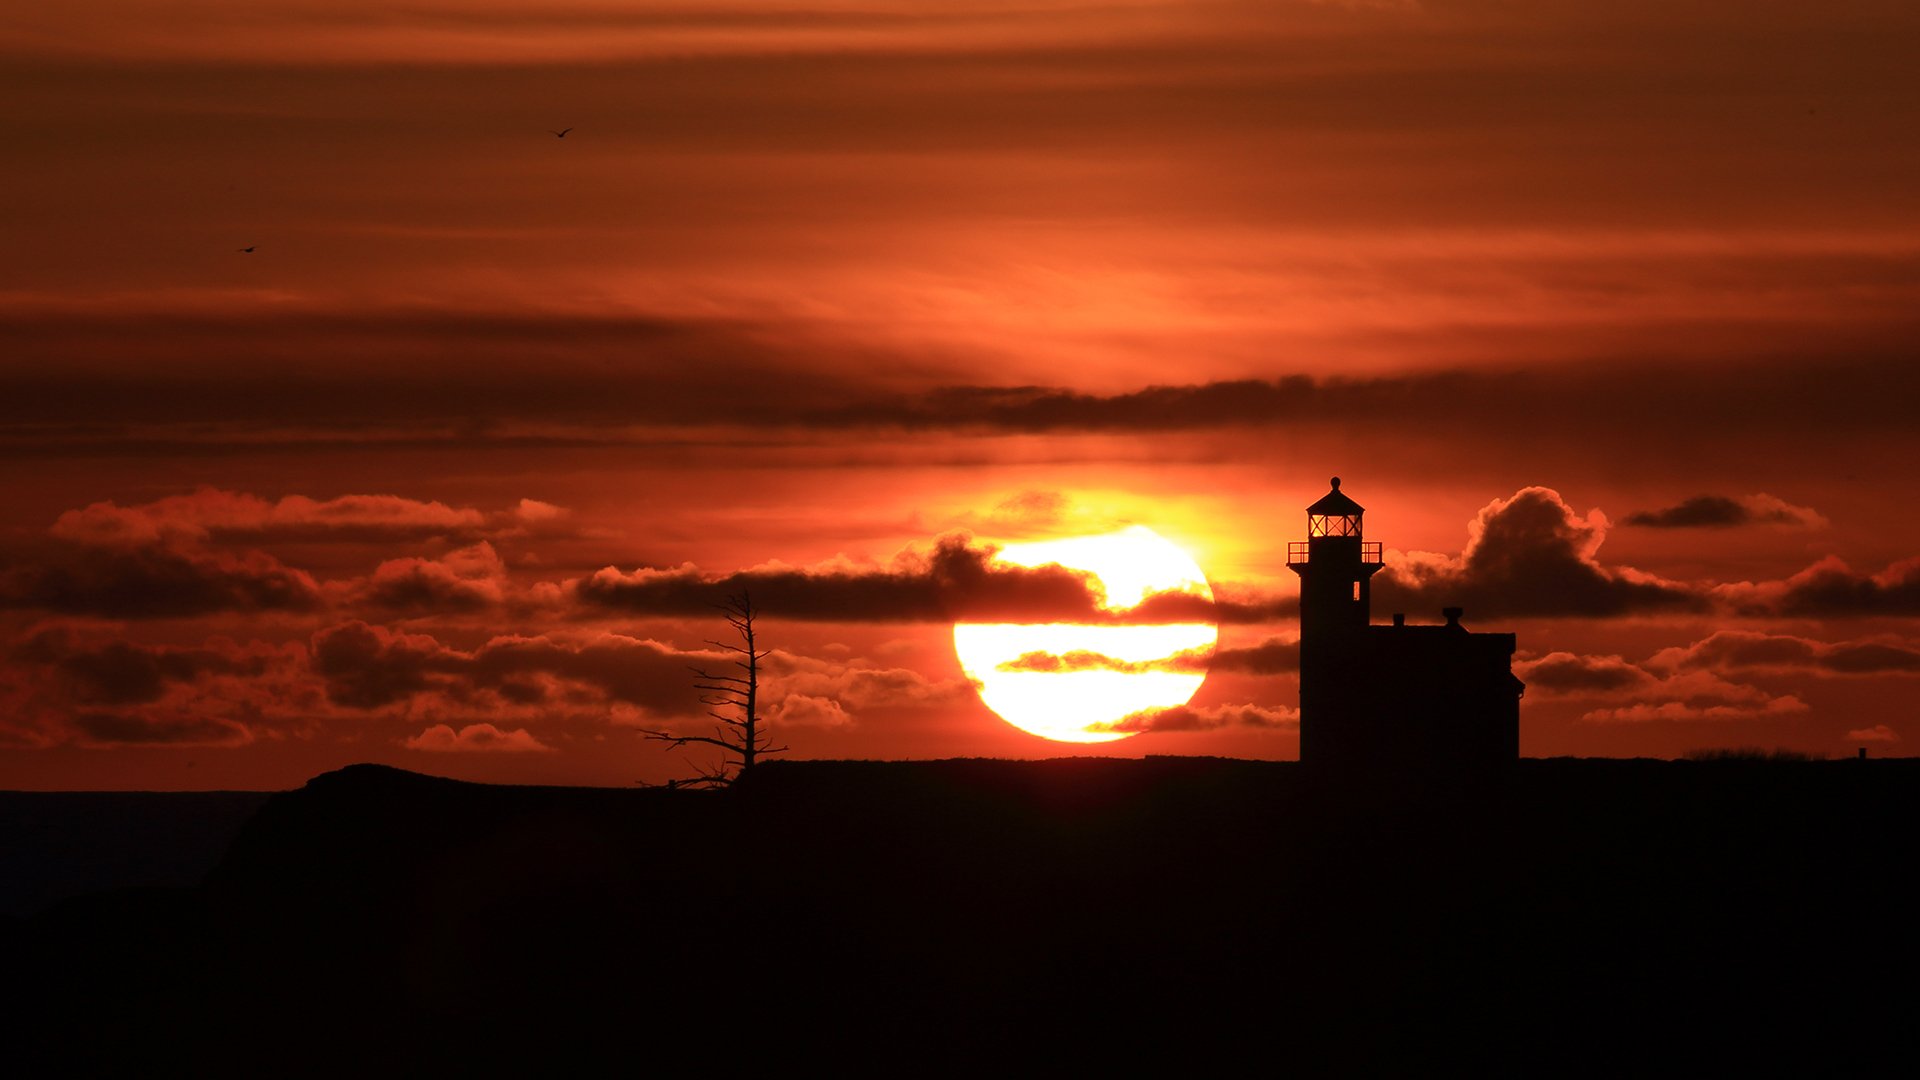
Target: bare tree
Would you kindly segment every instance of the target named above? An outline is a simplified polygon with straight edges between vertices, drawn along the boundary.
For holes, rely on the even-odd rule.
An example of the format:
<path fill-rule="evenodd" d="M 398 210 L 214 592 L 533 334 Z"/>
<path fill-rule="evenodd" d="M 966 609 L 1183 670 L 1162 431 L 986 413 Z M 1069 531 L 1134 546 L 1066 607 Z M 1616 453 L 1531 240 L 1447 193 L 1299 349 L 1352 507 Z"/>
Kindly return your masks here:
<path fill-rule="evenodd" d="M 691 744 L 711 746 L 723 751 L 720 761 L 710 769 L 698 769 L 697 777 L 669 782 L 670 787 L 718 787 L 728 785 L 752 768 L 761 756 L 787 751 L 787 746 L 773 746 L 758 710 L 759 664 L 771 651 L 758 649 L 755 634 L 755 613 L 749 594 L 744 591 L 715 606 L 720 609 L 742 643 L 734 644 L 708 639 L 707 643 L 735 657 L 729 662 L 740 673 L 732 674 L 691 667 L 709 716 L 718 721 L 711 735 L 682 735 L 660 730 L 643 730 L 647 739 L 665 742 L 674 750 Z"/>

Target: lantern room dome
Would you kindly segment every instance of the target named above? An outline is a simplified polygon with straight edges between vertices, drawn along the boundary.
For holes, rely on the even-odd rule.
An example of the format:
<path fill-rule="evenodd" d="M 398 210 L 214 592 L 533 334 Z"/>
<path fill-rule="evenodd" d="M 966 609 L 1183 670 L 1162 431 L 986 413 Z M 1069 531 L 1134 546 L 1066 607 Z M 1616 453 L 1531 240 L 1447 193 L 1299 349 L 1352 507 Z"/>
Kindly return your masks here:
<path fill-rule="evenodd" d="M 1308 538 L 1340 537 L 1358 540 L 1361 535 L 1361 525 L 1364 508 L 1341 492 L 1339 477 L 1331 479 L 1331 492 L 1307 508 Z"/>
<path fill-rule="evenodd" d="M 1330 479 L 1331 492 L 1307 508 L 1308 514 L 1316 516 L 1347 516 L 1356 517 L 1364 513 L 1364 508 L 1340 491 L 1341 482 L 1337 476 Z"/>

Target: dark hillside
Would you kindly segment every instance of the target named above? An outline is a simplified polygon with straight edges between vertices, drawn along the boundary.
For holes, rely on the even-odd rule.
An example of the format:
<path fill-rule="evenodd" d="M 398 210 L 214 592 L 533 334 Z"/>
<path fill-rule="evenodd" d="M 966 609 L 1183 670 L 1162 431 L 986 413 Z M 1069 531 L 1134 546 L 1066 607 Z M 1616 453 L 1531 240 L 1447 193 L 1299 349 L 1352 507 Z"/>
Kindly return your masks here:
<path fill-rule="evenodd" d="M 1020 1045 L 1072 1059 L 1172 1051 L 1251 1064 L 1422 1065 L 1463 1058 L 1532 1073 L 1731 1067 L 1817 1054 L 1830 1068 L 1912 1037 L 1916 831 L 1920 815 L 1920 762 L 1530 761 L 1505 774 L 1449 784 L 1359 786 L 1307 777 L 1295 765 L 1202 759 L 771 763 L 730 792 L 485 787 L 362 765 L 268 800 L 200 891 L 168 894 L 120 893 L 66 904 L 15 928 L 12 1016 L 27 1016 L 37 1050 L 95 1065 L 183 1061 L 203 1071 L 254 1072 L 265 1062 L 319 1071 L 342 1062 L 430 1068 L 799 1061 L 937 1072 L 990 1063 Z"/>
<path fill-rule="evenodd" d="M 0 792 L 0 916 L 30 914 L 64 898 L 120 887 L 186 887 L 198 884 L 222 856 L 244 824 L 269 796 L 263 792 Z"/>

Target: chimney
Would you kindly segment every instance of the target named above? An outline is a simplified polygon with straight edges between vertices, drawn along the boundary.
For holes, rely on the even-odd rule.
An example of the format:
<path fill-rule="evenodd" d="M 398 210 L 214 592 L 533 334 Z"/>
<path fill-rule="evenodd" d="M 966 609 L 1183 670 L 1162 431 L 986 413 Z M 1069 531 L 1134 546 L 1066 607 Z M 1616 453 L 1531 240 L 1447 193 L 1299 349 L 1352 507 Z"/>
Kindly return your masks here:
<path fill-rule="evenodd" d="M 1404 627 L 1406 617 L 1404 613 L 1394 613 L 1392 616 L 1392 625 L 1396 627 Z"/>
<path fill-rule="evenodd" d="M 1460 622 L 1464 608 L 1455 606 L 1443 608 L 1442 613 L 1446 620 L 1446 627 L 1456 629 L 1462 629 Z"/>

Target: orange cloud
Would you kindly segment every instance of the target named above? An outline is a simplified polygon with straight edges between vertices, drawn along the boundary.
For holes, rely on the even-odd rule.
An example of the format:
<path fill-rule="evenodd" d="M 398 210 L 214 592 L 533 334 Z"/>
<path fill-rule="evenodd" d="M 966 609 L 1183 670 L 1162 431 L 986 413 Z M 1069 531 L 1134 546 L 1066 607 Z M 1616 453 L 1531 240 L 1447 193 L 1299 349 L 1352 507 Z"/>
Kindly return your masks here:
<path fill-rule="evenodd" d="M 1647 668 L 1675 670 L 1747 670 L 1769 672 L 1807 672 L 1835 676 L 1871 676 L 1895 674 L 1920 674 L 1920 647 L 1901 639 L 1827 642 L 1796 636 L 1745 630 L 1721 630 L 1687 646 L 1660 650 L 1645 663 Z"/>
<path fill-rule="evenodd" d="M 1229 727 L 1264 729 L 1282 729 L 1298 727 L 1299 710 L 1294 708 L 1264 706 L 1249 703 L 1206 707 L 1181 706 L 1135 713 L 1109 724 L 1089 724 L 1088 730 L 1132 733 L 1209 731 Z"/>
<path fill-rule="evenodd" d="M 490 723 L 465 725 L 457 731 L 448 724 L 434 725 L 405 740 L 402 745 L 409 749 L 432 752 L 552 752 L 553 748 L 543 743 L 523 728 L 503 731 Z"/>
<path fill-rule="evenodd" d="M 18 608 L 119 618 L 160 618 L 202 616 L 216 613 L 309 612 L 322 606 L 321 589 L 309 573 L 286 566 L 271 555 L 256 551 L 237 553 L 194 551 L 152 546 L 129 548 L 102 548 L 63 552 L 48 561 L 11 567 L 0 572 L 0 610 Z"/>
<path fill-rule="evenodd" d="M 1375 605 L 1404 610 L 1438 610 L 1445 606 L 1463 606 L 1482 615 L 1609 616 L 1650 611 L 1695 610 L 1705 606 L 1703 598 L 1690 587 L 1629 568 L 1604 566 L 1596 557 L 1610 523 L 1597 509 L 1582 519 L 1554 489 L 1531 486 L 1487 505 L 1470 525 L 1468 543 L 1458 558 L 1414 555 L 1389 560 L 1374 584 Z"/>
<path fill-rule="evenodd" d="M 1791 616 L 1900 616 L 1920 614 L 1920 557 L 1900 560 L 1876 574 L 1857 573 L 1843 560 L 1832 555 L 1782 581 L 1756 583 L 1740 582 L 1715 587 L 1714 594 L 1740 613 Z"/>
<path fill-rule="evenodd" d="M 1634 512 L 1623 520 L 1628 525 L 1662 528 L 1728 528 L 1746 525 L 1780 525 L 1807 528 L 1825 528 L 1829 522 L 1811 508 L 1795 506 L 1768 494 L 1760 493 L 1738 498 L 1715 495 L 1695 496 L 1673 506 L 1657 510 Z"/>
<path fill-rule="evenodd" d="M 165 542 L 203 541 L 216 536 L 257 536 L 270 533 L 282 537 L 370 542 L 437 536 L 469 536 L 477 534 L 486 522 L 480 511 L 385 495 L 349 495 L 323 501 L 293 494 L 272 502 L 250 494 L 203 487 L 192 493 L 127 507 L 105 501 L 61 514 L 49 531 L 52 535 L 79 543 L 137 545 Z"/>

